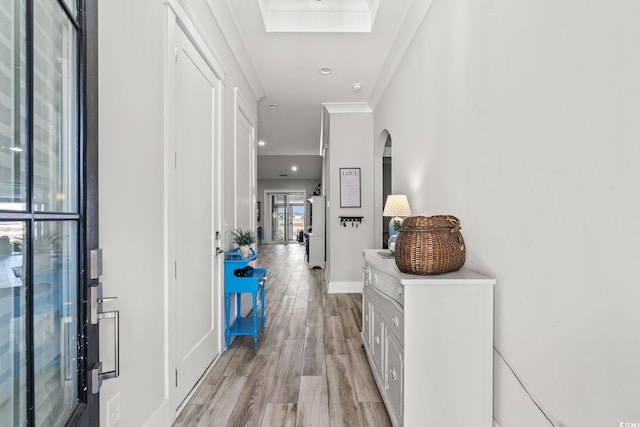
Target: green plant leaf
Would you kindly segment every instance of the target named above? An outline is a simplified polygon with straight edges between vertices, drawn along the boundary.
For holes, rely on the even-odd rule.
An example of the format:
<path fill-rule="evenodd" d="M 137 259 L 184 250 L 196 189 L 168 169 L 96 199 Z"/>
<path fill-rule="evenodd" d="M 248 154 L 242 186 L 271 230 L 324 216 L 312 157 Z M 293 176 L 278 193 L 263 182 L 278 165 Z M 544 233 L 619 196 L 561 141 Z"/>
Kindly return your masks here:
<path fill-rule="evenodd" d="M 253 244 L 256 240 L 253 231 L 249 230 L 243 230 L 240 228 L 231 231 L 232 236 L 235 243 L 240 246 Z"/>

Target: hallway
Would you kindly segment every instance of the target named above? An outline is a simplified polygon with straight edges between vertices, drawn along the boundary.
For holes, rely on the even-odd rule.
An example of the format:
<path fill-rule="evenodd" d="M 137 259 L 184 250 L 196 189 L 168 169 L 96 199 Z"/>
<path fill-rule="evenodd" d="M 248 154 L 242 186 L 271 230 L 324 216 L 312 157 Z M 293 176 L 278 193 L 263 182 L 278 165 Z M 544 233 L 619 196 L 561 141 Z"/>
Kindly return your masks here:
<path fill-rule="evenodd" d="M 186 405 L 174 424 L 180 426 L 385 426 L 391 425 L 373 378 L 359 336 L 361 325 L 361 294 L 327 294 L 323 270 L 309 270 L 304 260 L 304 245 L 260 245 L 256 266 L 268 268 L 268 279 L 266 293 L 266 327 L 260 334 L 258 351 L 254 351 L 252 337 L 237 337 L 229 350 L 221 355 Z"/>

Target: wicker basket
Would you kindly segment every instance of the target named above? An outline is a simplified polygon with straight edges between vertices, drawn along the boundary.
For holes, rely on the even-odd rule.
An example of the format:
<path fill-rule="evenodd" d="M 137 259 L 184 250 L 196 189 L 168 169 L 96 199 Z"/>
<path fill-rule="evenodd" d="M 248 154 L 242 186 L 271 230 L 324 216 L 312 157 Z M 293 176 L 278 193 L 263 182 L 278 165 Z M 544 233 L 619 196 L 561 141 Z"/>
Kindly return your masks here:
<path fill-rule="evenodd" d="M 448 215 L 438 215 L 429 217 L 421 216 L 410 217 L 405 219 L 396 241 L 395 252 L 395 260 L 399 270 L 405 273 L 421 275 L 439 274 L 457 270 L 464 265 L 466 254 L 464 241 L 460 231 L 460 220 L 454 216 Z"/>

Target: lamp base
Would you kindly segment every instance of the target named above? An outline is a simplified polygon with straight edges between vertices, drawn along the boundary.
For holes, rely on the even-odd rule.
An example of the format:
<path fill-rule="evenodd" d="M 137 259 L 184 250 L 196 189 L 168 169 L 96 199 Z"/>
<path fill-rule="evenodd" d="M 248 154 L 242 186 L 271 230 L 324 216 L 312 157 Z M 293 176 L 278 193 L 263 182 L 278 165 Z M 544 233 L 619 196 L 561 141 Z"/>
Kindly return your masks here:
<path fill-rule="evenodd" d="M 394 227 L 394 223 L 399 223 L 399 225 L 402 225 L 403 221 L 403 219 L 399 217 L 396 216 L 389 221 L 389 235 L 390 237 L 395 235 L 398 233 L 397 232 Z"/>
<path fill-rule="evenodd" d="M 388 248 L 391 253 L 393 253 L 395 252 L 395 248 L 397 236 L 397 234 L 392 236 L 391 236 L 388 241 Z"/>

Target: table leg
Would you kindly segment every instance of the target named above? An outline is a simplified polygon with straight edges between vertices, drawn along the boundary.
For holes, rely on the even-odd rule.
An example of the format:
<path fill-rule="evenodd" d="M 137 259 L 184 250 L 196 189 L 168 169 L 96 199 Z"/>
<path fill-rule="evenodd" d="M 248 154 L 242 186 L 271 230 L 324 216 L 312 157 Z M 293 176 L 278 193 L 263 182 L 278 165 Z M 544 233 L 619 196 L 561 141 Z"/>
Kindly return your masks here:
<path fill-rule="evenodd" d="M 257 297 L 256 293 L 252 293 L 253 311 L 253 319 L 254 327 L 253 331 L 254 341 L 254 347 L 257 351 L 258 343 L 258 334 L 257 313 Z"/>
<path fill-rule="evenodd" d="M 230 298 L 229 294 L 225 293 L 225 312 L 226 310 L 225 317 L 226 322 L 225 337 L 227 349 L 229 349 L 230 343 Z"/>
<path fill-rule="evenodd" d="M 264 330 L 265 322 L 265 288 L 264 283 L 261 287 L 261 321 L 262 327 Z"/>

